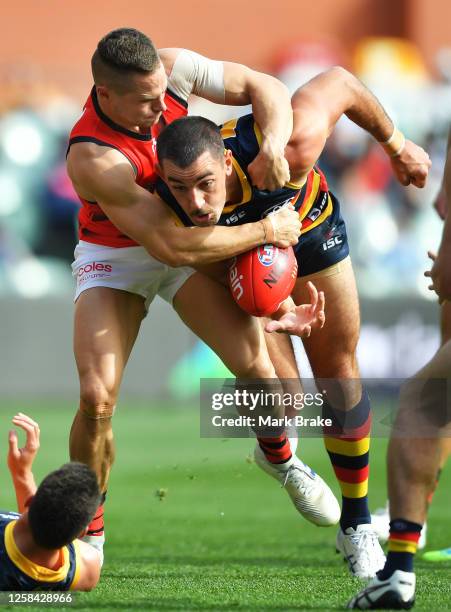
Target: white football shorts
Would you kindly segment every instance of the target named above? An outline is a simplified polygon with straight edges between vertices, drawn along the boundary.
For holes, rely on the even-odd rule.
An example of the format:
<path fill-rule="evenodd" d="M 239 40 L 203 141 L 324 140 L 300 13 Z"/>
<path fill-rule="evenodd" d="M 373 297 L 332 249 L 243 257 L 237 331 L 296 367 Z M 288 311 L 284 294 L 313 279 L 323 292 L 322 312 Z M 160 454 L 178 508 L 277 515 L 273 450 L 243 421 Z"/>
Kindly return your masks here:
<path fill-rule="evenodd" d="M 145 299 L 145 306 L 147 311 L 156 294 L 172 305 L 173 299 L 178 290 L 196 270 L 188 267 L 172 268 L 155 259 L 141 246 L 118 248 L 94 244 L 84 241 L 80 241 L 74 251 L 74 261 L 72 265 L 72 273 L 76 280 L 75 302 L 83 291 L 93 287 L 107 287 L 121 290 L 140 295 Z"/>

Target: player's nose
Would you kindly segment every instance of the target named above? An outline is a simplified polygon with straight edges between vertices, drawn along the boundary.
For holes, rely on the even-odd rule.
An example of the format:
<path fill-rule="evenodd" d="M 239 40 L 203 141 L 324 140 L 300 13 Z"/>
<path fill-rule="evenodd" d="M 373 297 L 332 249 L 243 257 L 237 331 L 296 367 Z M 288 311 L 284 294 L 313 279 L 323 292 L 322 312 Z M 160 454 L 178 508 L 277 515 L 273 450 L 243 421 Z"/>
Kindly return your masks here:
<path fill-rule="evenodd" d="M 156 100 L 155 101 L 153 107 L 153 111 L 156 112 L 164 112 L 167 108 L 167 107 L 164 100 L 164 95 L 162 95 Z"/>
<path fill-rule="evenodd" d="M 190 200 L 190 205 L 193 212 L 197 212 L 202 209 L 205 203 L 205 201 L 203 195 L 200 191 L 196 190 L 192 190 L 189 196 Z"/>

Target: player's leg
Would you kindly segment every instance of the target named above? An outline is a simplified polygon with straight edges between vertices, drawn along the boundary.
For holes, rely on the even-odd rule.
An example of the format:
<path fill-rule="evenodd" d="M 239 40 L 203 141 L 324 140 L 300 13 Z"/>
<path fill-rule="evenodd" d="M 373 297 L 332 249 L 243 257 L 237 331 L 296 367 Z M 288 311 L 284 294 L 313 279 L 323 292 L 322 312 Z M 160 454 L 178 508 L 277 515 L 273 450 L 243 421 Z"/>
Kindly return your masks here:
<path fill-rule="evenodd" d="M 258 380 L 258 387 L 265 393 L 282 393 L 275 371 L 268 354 L 262 329 L 257 319 L 248 315 L 237 306 L 227 288 L 201 274 L 195 274 L 187 280 L 174 297 L 174 307 L 179 315 L 192 331 L 208 344 L 217 354 L 238 379 L 244 379 L 243 385 L 252 378 Z M 269 433 L 263 428 L 255 428 L 262 454 L 278 478 L 285 486 L 296 507 L 305 517 L 319 525 L 333 524 L 338 518 L 337 514 L 338 506 L 332 493 L 319 476 L 310 473 L 298 458 L 292 455 L 285 428 L 282 426 Z M 283 416 L 283 407 L 280 403 L 274 407 L 276 416 Z"/>
<path fill-rule="evenodd" d="M 387 541 L 389 537 L 389 531 L 390 515 L 389 508 L 387 503 L 386 507 L 378 510 L 372 515 L 372 523 L 376 530 L 380 541 L 383 543 Z M 443 437 L 439 440 L 440 446 L 440 462 L 437 474 L 427 500 L 428 506 L 432 503 L 435 491 L 438 485 L 439 479 L 443 468 L 451 451 L 451 438 Z M 451 303 L 445 301 L 441 307 L 441 345 L 443 346 L 447 341 L 451 339 Z M 424 548 L 426 544 L 427 523 L 424 523 L 418 545 L 418 549 Z M 440 554 L 433 554 L 440 551 L 430 551 L 422 557 L 427 560 L 433 560 L 441 558 Z M 449 555 L 443 555 L 444 559 L 449 558 Z"/>
<path fill-rule="evenodd" d="M 356 357 L 356 351 L 360 327 L 359 301 L 351 261 L 347 258 L 319 272 L 298 279 L 293 294 L 294 301 L 300 304 L 307 298 L 306 280 L 312 280 L 319 291 L 324 291 L 326 298 L 326 320 L 324 328 L 302 340 L 320 392 L 326 391 L 323 415 L 332 420 L 332 427 L 325 429 L 325 445 L 342 492 L 342 512 L 340 520 L 340 530 L 337 539 L 337 547 L 348 560 L 350 570 L 361 577 L 369 577 L 384 564 L 384 556 L 374 532 L 370 527 L 371 519 L 368 504 L 368 484 L 370 429 L 371 420 L 369 399 L 359 380 L 359 370 Z M 360 540 L 365 551 L 354 544 Z"/>
<path fill-rule="evenodd" d="M 80 404 L 72 425 L 70 436 L 70 459 L 86 463 L 97 473 L 101 493 L 105 496 L 110 471 L 114 458 L 114 443 L 111 419 L 113 415 L 123 373 L 145 312 L 144 307 L 144 299 L 138 295 L 115 289 L 104 287 L 93 287 L 81 293 L 75 305 L 74 348 L 80 383 Z M 95 543 L 99 549 L 103 543 L 103 504 L 89 527 L 88 535 L 90 543 Z"/>
<path fill-rule="evenodd" d="M 389 447 L 387 460 L 390 513 L 391 518 L 387 560 L 384 567 L 368 585 L 351 600 L 348 607 L 361 609 L 387 607 L 394 608 L 407 608 L 413 605 L 415 593 L 415 575 L 413 571 L 414 556 L 427 512 L 427 499 L 436 477 L 441 458 L 440 443 L 442 436 L 451 436 L 451 407 L 449 383 L 449 374 L 451 367 L 451 341 L 448 341 L 416 376 L 406 382 L 400 394 L 400 405 Z"/>
<path fill-rule="evenodd" d="M 111 422 L 124 369 L 128 359 L 144 315 L 144 299 L 140 296 L 123 291 L 104 287 L 94 287 L 83 292 L 79 297 L 75 306 L 74 337 L 74 349 L 80 384 L 80 404 L 70 433 L 70 449 L 71 459 L 80 461 L 89 465 L 97 473 L 101 491 L 105 491 L 111 466 L 114 459 L 114 446 Z"/>

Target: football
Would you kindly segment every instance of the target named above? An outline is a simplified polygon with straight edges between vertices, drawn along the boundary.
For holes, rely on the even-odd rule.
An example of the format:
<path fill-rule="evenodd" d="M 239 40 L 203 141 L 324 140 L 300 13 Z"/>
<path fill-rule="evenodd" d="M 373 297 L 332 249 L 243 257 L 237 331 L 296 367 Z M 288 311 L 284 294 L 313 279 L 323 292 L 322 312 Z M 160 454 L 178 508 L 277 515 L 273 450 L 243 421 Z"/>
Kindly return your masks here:
<path fill-rule="evenodd" d="M 297 276 L 297 263 L 292 247 L 284 248 L 278 248 L 269 243 L 255 248 L 234 258 L 230 267 L 228 277 L 230 290 L 237 304 L 246 312 L 255 316 L 268 316 L 276 312 L 280 305 L 290 294 L 294 286 Z"/>

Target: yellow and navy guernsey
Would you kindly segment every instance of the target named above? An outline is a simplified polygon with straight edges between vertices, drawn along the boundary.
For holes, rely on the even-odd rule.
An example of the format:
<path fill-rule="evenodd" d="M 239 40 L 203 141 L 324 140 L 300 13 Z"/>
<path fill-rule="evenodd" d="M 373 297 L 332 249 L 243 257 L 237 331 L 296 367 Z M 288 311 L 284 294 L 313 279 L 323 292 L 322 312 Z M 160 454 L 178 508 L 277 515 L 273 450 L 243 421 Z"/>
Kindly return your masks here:
<path fill-rule="evenodd" d="M 24 556 L 18 548 L 13 537 L 13 529 L 20 515 L 13 512 L 0 512 L 0 591 L 40 591 L 44 590 L 57 591 L 73 590 L 76 586 L 80 567 L 78 545 L 76 541 L 61 549 L 62 563 L 59 569 L 53 570 L 37 565 Z"/>
<path fill-rule="evenodd" d="M 259 190 L 252 185 L 247 168 L 259 152 L 261 141 L 261 133 L 251 114 L 227 122 L 220 128 L 225 147 L 233 153 L 233 165 L 242 186 L 242 198 L 240 202 L 225 206 L 217 225 L 231 226 L 257 221 L 288 204 L 292 204 L 298 212 L 302 223 L 302 234 L 298 243 L 294 248 L 299 264 L 299 276 L 304 276 L 321 271 L 345 258 L 349 252 L 344 223 L 340 215 L 339 204 L 336 198 L 329 192 L 325 176 L 317 166 L 311 170 L 303 184 L 286 183 L 283 188 L 271 192 Z M 183 210 L 164 182 L 160 179 L 157 184 L 157 191 L 160 196 L 174 211 L 179 225 L 192 226 L 192 222 Z"/>

